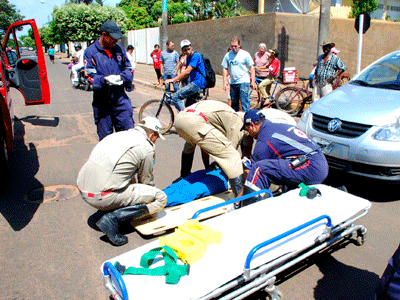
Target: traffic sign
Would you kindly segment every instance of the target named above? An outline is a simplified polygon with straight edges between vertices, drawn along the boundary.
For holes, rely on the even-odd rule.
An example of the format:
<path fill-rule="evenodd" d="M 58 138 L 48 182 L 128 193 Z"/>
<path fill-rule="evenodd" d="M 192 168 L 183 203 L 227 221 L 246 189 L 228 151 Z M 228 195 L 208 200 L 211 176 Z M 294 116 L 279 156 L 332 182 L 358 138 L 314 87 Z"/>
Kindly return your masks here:
<path fill-rule="evenodd" d="M 362 33 L 365 34 L 369 28 L 370 26 L 371 17 L 370 16 L 367 12 L 361 12 L 357 17 L 355 21 L 355 28 L 358 33 L 359 33 L 360 27 L 360 19 L 362 23 Z"/>

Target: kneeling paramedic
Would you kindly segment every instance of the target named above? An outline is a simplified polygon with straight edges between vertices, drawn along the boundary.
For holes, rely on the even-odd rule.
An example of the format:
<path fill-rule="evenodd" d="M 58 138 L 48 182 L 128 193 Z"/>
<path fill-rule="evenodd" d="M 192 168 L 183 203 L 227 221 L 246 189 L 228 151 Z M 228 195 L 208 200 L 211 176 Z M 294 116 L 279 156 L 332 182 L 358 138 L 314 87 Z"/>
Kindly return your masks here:
<path fill-rule="evenodd" d="M 156 118 L 146 117 L 133 129 L 114 133 L 101 140 L 94 148 L 88 160 L 80 171 L 77 181 L 83 199 L 92 206 L 100 210 L 115 210 L 102 216 L 96 224 L 108 237 L 112 243 L 119 246 L 128 243 L 128 238 L 119 233 L 119 224 L 125 222 L 159 212 L 163 209 L 167 202 L 167 197 L 165 193 L 154 186 L 153 165 L 155 161 L 155 143 L 158 138 L 164 139 L 161 134 L 161 124 Z M 136 173 L 138 183 L 134 183 Z"/>
<path fill-rule="evenodd" d="M 262 189 L 269 189 L 271 183 L 278 185 L 297 185 L 303 182 L 308 185 L 322 183 L 328 175 L 328 165 L 325 156 L 316 144 L 303 132 L 295 126 L 286 124 L 273 123 L 265 119 L 265 116 L 259 111 L 254 109 L 247 112 L 244 117 L 244 124 L 241 130 L 245 129 L 253 138 L 257 140 L 251 158 L 251 162 L 244 186 L 242 194 L 247 194 Z"/>
<path fill-rule="evenodd" d="M 181 178 L 189 175 L 192 167 L 194 152 L 196 145 L 213 158 L 227 176 L 231 187 L 236 197 L 242 189 L 244 181 L 243 172 L 243 168 L 240 153 L 236 150 L 243 138 L 244 132 L 240 130 L 243 123 L 243 113 L 234 111 L 229 105 L 219 101 L 209 100 L 196 103 L 182 110 L 177 116 L 175 122 L 175 128 L 178 133 L 186 142 L 182 153 L 181 168 Z"/>

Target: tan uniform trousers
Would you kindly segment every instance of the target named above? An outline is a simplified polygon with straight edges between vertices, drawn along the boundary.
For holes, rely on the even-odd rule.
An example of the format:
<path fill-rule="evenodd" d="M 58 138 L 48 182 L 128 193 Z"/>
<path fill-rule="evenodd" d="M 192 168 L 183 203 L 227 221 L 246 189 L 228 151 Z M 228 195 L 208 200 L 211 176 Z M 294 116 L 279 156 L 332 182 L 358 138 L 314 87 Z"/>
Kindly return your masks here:
<path fill-rule="evenodd" d="M 155 187 L 143 184 L 132 184 L 123 190 L 113 191 L 109 193 L 105 192 L 103 196 L 90 194 L 82 192 L 82 197 L 88 204 L 100 210 L 112 210 L 138 204 L 146 204 L 150 214 L 156 213 L 162 210 L 165 206 L 167 202 L 167 196 L 163 191 Z"/>
<path fill-rule="evenodd" d="M 213 126 L 207 123 L 205 119 L 197 113 L 181 111 L 178 115 L 175 121 L 175 126 L 176 130 L 181 137 L 187 141 L 184 149 L 184 153 L 192 153 L 197 145 L 214 159 L 229 178 L 235 178 L 242 174 L 243 174 L 243 169 L 240 155 L 238 151 L 233 147 L 231 143 L 224 134 Z"/>

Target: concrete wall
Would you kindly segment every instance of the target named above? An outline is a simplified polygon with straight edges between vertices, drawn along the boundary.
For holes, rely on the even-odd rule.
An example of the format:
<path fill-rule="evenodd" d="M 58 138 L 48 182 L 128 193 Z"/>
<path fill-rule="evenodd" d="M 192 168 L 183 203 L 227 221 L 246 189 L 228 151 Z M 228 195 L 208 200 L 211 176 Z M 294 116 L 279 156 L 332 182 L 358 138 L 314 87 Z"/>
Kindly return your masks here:
<path fill-rule="evenodd" d="M 196 50 L 208 57 L 217 73 L 222 74 L 221 61 L 229 46 L 232 36 L 238 36 L 241 40 L 243 49 L 248 50 L 252 56 L 258 49 L 259 42 L 266 43 L 267 47 L 276 48 L 281 52 L 282 67 L 296 67 L 299 71 L 300 76 L 308 77 L 317 56 L 317 49 L 318 27 L 319 21 L 318 16 L 286 13 L 267 13 L 254 15 L 173 25 L 168 26 L 168 38 L 175 42 L 176 48 L 180 53 L 179 44 L 182 39 L 189 39 Z M 370 30 L 363 36 L 362 69 L 380 57 L 400 48 L 398 40 L 400 29 L 400 23 L 372 20 Z M 354 75 L 356 71 L 357 61 L 358 35 L 354 28 L 354 20 L 348 19 L 331 18 L 330 27 L 330 41 L 335 42 L 337 47 L 341 51 L 339 55 L 348 68 L 348 72 Z"/>

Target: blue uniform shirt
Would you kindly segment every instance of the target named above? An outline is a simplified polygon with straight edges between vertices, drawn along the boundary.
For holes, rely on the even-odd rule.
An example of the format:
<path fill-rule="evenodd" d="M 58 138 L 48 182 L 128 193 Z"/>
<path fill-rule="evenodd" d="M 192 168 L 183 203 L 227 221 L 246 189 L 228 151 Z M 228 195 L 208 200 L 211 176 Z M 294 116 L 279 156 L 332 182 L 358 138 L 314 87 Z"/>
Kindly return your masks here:
<path fill-rule="evenodd" d="M 128 87 L 131 85 L 133 77 L 132 72 L 132 67 L 126 55 L 125 49 L 118 44 L 109 50 L 104 49 L 100 44 L 98 38 L 94 43 L 87 48 L 84 53 L 84 57 L 85 71 L 93 85 L 94 94 L 93 105 L 98 106 L 113 106 L 113 103 L 122 99 L 129 99 L 125 92 L 124 87 Z M 124 81 L 124 84 L 119 86 L 110 86 L 106 84 L 104 78 L 110 75 L 120 75 L 122 80 Z"/>
<path fill-rule="evenodd" d="M 254 149 L 253 154 L 251 157 L 252 162 L 255 162 L 266 159 L 270 159 L 285 158 L 302 155 L 318 148 L 318 146 L 302 131 L 295 126 L 286 124 L 274 123 L 266 119 L 262 124 L 258 133 L 257 142 Z M 298 148 L 299 146 L 302 150 Z"/>

